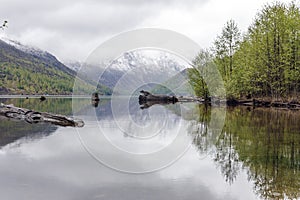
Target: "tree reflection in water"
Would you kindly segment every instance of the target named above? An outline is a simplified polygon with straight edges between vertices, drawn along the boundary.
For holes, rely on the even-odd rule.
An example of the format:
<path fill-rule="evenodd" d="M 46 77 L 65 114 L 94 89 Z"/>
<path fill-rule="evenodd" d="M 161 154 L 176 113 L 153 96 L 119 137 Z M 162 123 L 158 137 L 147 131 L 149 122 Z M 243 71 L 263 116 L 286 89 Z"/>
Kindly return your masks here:
<path fill-rule="evenodd" d="M 223 129 L 219 134 L 216 141 L 212 138 L 208 124 L 210 123 L 210 118 L 213 108 L 202 105 L 197 105 L 199 116 L 197 122 L 192 123 L 191 133 L 194 137 L 194 144 L 198 149 L 200 154 L 210 151 L 210 155 L 220 170 L 226 181 L 230 184 L 234 182 L 238 174 L 239 170 L 244 169 L 247 171 L 249 181 L 254 181 L 254 190 L 258 196 L 262 198 L 279 199 L 287 198 L 291 199 L 300 197 L 300 126 L 299 122 L 300 116 L 300 111 L 282 110 L 267 108 L 255 108 L 255 109 L 243 107 L 231 108 L 227 108 L 225 123 Z"/>

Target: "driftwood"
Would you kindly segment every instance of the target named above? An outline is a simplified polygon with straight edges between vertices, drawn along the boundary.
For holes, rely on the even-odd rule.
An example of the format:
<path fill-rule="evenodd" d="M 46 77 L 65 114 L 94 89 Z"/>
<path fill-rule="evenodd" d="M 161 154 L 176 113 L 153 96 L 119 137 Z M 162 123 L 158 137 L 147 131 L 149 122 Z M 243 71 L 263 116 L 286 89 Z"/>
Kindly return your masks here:
<path fill-rule="evenodd" d="M 150 93 L 150 92 L 142 90 L 141 92 L 140 90 L 141 95 L 139 97 L 139 103 L 142 104 L 149 102 L 156 102 L 160 103 L 158 102 L 167 103 L 174 103 L 178 102 L 178 98 L 174 96 L 162 95 L 155 95 Z"/>
<path fill-rule="evenodd" d="M 140 90 L 141 95 L 139 97 L 139 104 L 142 106 L 139 108 L 144 109 L 146 109 L 156 104 L 173 104 L 177 102 L 178 102 L 178 98 L 174 96 L 160 95 L 155 95 L 150 93 L 150 92 L 142 90 L 141 92 Z"/>
<path fill-rule="evenodd" d="M 84 122 L 82 120 L 78 119 L 74 119 L 66 116 L 54 114 L 43 112 L 39 112 L 28 109 L 16 107 L 12 105 L 8 105 L 2 104 L 0 106 L 0 115 L 5 116 L 5 117 L 19 120 L 23 120 L 29 123 L 48 123 L 52 124 L 67 127 L 65 126 L 78 127 L 82 127 L 84 126 Z"/>
<path fill-rule="evenodd" d="M 140 90 L 141 95 L 139 97 L 139 104 L 141 105 L 140 109 L 145 109 L 150 107 L 156 104 L 164 105 L 167 104 L 174 104 L 178 102 L 184 103 L 187 102 L 195 102 L 202 103 L 205 101 L 201 98 L 197 97 L 188 97 L 182 96 L 176 97 L 178 96 L 161 95 L 153 94 L 147 91 L 142 90 L 141 92 Z"/>

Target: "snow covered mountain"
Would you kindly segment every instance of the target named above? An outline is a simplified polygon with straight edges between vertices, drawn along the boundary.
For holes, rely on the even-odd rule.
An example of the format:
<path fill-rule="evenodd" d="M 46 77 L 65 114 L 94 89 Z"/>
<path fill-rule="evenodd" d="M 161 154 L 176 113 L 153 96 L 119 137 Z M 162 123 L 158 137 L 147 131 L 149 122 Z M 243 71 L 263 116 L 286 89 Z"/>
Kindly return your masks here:
<path fill-rule="evenodd" d="M 98 82 L 113 89 L 118 93 L 123 94 L 132 94 L 133 90 L 140 89 L 145 89 L 149 90 L 157 84 L 162 84 L 169 79 L 188 67 L 189 67 L 184 61 L 176 56 L 166 52 L 154 50 L 139 50 L 137 51 L 127 52 L 117 59 L 116 59 L 108 66 L 104 69 L 102 74 Z"/>
<path fill-rule="evenodd" d="M 2 37 L 4 38 L 1 38 L 1 40 L 12 46 L 13 46 L 17 49 L 29 54 L 36 56 L 43 57 L 43 56 L 47 56 L 49 53 L 38 48 L 26 45 L 24 45 L 17 41 L 6 38 Z"/>
<path fill-rule="evenodd" d="M 6 38 L 2 37 L 1 40 L 1 41 L 6 43 L 5 44 L 15 48 L 16 49 L 24 53 L 24 55 L 30 56 L 33 58 L 31 59 L 36 59 L 46 64 L 46 65 L 55 67 L 55 68 L 73 76 L 76 74 L 73 70 L 67 67 L 63 64 L 53 55 L 46 51 L 39 49 L 39 48 L 26 45 L 20 43 L 20 42 Z"/>
<path fill-rule="evenodd" d="M 138 51 L 126 52 L 119 58 L 113 61 L 111 68 L 122 71 L 126 71 L 131 70 L 135 68 L 141 67 L 146 68 L 154 67 L 157 70 L 163 71 L 167 69 L 170 70 L 180 71 L 187 67 L 177 61 L 179 60 L 175 60 L 175 56 L 169 53 L 157 50 L 140 50 Z"/>
<path fill-rule="evenodd" d="M 76 77 L 76 72 L 67 67 L 62 63 L 53 55 L 45 51 L 33 47 L 27 46 L 15 41 L 7 39 L 0 39 L 0 95 L 13 94 L 24 94 L 28 95 L 35 94 L 72 94 L 73 92 L 74 81 Z M 75 80 L 80 83 L 80 88 L 78 89 L 77 94 L 89 94 L 95 91 L 88 79 L 80 78 Z M 102 85 L 98 85 L 99 92 L 106 94 L 110 94 L 110 89 Z"/>
<path fill-rule="evenodd" d="M 69 68 L 75 71 L 76 72 L 78 72 L 82 66 L 84 64 L 82 62 L 78 61 L 65 61 L 64 64 Z"/>

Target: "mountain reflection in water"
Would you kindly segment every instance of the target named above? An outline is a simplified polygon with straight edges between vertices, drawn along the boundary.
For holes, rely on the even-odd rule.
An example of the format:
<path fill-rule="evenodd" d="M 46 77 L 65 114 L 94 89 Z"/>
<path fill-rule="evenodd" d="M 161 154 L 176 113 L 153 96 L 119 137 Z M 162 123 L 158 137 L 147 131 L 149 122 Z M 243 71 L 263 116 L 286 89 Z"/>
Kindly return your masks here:
<path fill-rule="evenodd" d="M 216 130 L 211 126 L 212 120 L 218 120 L 218 116 L 224 115 L 225 108 L 212 107 L 190 103 L 185 104 L 154 105 L 142 111 L 137 101 L 121 102 L 116 116 L 111 107 L 111 99 L 101 99 L 97 108 L 90 105 L 90 100 L 82 100 L 76 111 L 72 109 L 72 99 L 53 99 L 41 103 L 31 99 L 2 99 L 1 102 L 43 111 L 71 115 L 73 111 L 76 116 L 81 116 L 87 120 L 85 130 L 91 130 L 96 127 L 94 119 L 88 118 L 92 113 L 96 115 L 96 120 L 107 134 L 115 134 L 112 139 L 117 145 L 130 151 L 140 151 L 148 153 L 171 143 L 176 136 L 173 132 L 179 124 L 185 127 L 185 135 L 192 143 L 192 147 L 177 162 L 163 170 L 143 175 L 136 176 L 120 173 L 100 165 L 91 159 L 79 142 L 75 128 L 63 128 L 50 125 L 32 124 L 0 119 L 0 163 L 3 164 L 0 171 L 1 179 L 0 196 L 9 199 L 19 199 L 25 194 L 32 197 L 36 197 L 45 194 L 44 199 L 58 198 L 53 191 L 60 190 L 64 199 L 86 199 L 90 198 L 109 199 L 154 199 L 168 198 L 175 199 L 197 199 L 202 196 L 208 199 L 251 199 L 255 198 L 267 199 L 300 198 L 300 126 L 299 121 L 300 115 L 298 111 L 240 107 L 226 109 L 226 118 L 222 130 Z M 152 125 L 158 127 L 162 126 L 166 128 L 157 135 L 148 135 Z M 129 145 L 135 144 L 136 137 L 142 138 L 147 141 L 150 137 L 153 144 L 140 141 L 142 145 L 138 147 Z M 133 127 L 149 125 L 149 129 L 144 129 L 143 133 Z M 36 191 L 24 188 L 18 182 L 24 183 L 29 187 L 36 187 Z M 216 181 L 219 173 L 223 176 L 223 181 Z M 163 124 L 162 118 L 168 118 L 167 124 Z M 47 185 L 38 184 L 37 179 L 43 181 Z M 120 125 L 125 131 L 117 131 Z M 75 192 L 70 192 L 70 188 L 77 188 Z M 9 169 L 9 163 L 13 166 L 14 170 Z M 56 188 L 57 183 L 61 185 L 60 189 Z M 118 127 L 114 121 L 121 122 Z M 130 110 L 125 110 L 127 103 Z M 26 170 L 30 166 L 32 171 Z M 8 191 L 17 191 L 13 194 Z M 30 157 L 31 161 L 26 160 Z"/>

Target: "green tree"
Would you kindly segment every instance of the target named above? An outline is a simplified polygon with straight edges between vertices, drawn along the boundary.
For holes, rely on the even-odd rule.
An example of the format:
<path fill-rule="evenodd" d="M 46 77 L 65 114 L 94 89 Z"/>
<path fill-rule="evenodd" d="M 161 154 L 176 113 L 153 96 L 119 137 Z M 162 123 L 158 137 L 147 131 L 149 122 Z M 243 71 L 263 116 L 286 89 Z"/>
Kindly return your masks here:
<path fill-rule="evenodd" d="M 242 39 L 239 29 L 233 20 L 228 21 L 215 41 L 213 48 L 213 59 L 225 82 L 227 97 L 239 98 L 250 97 L 268 98 L 274 101 L 295 99 L 299 101 L 300 89 L 300 16 L 299 6 L 292 2 L 288 4 L 277 2 L 270 5 L 266 4 L 263 8 L 257 15 Z M 211 87 L 207 87 L 209 80 L 204 78 L 208 74 L 212 77 L 209 68 L 204 66 L 208 66 L 210 62 L 205 62 L 205 52 L 200 52 L 193 62 L 195 68 L 189 72 L 190 82 L 198 96 L 208 97 L 209 92 L 213 97 Z"/>
<path fill-rule="evenodd" d="M 297 98 L 299 93 L 300 75 L 300 52 L 299 48 L 300 44 L 300 16 L 299 8 L 293 2 L 288 5 L 278 2 L 271 5 L 267 5 L 258 13 L 241 42 L 237 42 L 232 51 L 227 50 L 232 46 L 225 42 L 229 37 L 225 37 L 230 27 L 235 27 L 232 23 L 227 23 L 222 32 L 222 35 L 218 37 L 215 43 L 215 56 L 216 62 L 226 82 L 227 95 L 228 94 L 238 98 L 247 96 L 272 98 L 273 100 L 286 99 L 293 96 Z M 235 28 L 232 30 L 238 30 Z"/>
<path fill-rule="evenodd" d="M 287 91 L 293 98 L 297 98 L 299 90 L 300 90 L 299 86 L 300 78 L 300 16 L 299 7 L 298 7 L 293 3 L 291 3 L 288 9 L 287 14 L 287 19 L 288 23 L 286 29 L 287 27 L 287 44 L 285 48 L 287 52 L 286 54 L 285 63 L 287 66 L 285 73 Z"/>
<path fill-rule="evenodd" d="M 201 50 L 197 56 L 193 61 L 192 64 L 193 68 L 188 71 L 189 81 L 190 84 L 194 90 L 195 94 L 198 96 L 202 97 L 206 100 L 208 99 L 210 95 L 208 87 L 205 79 L 208 75 L 209 71 L 208 71 L 213 61 L 213 57 L 211 53 L 207 50 Z"/>
<path fill-rule="evenodd" d="M 234 20 L 229 20 L 226 24 L 222 30 L 222 31 L 221 35 L 217 36 L 217 38 L 214 43 L 214 48 L 213 48 L 216 60 L 217 65 L 218 65 L 224 80 L 228 80 L 231 76 L 234 66 L 234 54 L 238 48 L 239 46 L 241 34 L 239 30 L 237 25 Z"/>

